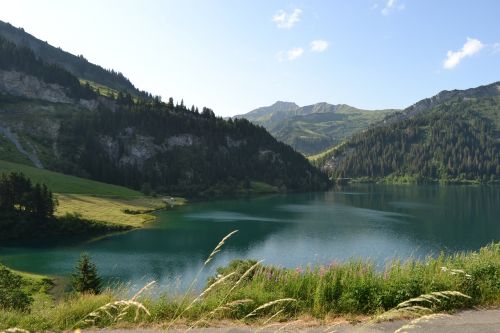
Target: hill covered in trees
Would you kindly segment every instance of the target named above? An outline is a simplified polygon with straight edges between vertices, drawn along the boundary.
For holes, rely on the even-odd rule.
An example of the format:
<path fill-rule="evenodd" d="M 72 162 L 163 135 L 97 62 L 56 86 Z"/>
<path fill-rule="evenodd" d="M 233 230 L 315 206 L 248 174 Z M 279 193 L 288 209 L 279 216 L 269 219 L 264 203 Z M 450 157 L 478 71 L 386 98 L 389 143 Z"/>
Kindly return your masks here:
<path fill-rule="evenodd" d="M 149 94 L 136 88 L 122 73 L 112 70 L 105 69 L 98 65 L 91 63 L 81 55 L 77 56 L 64 51 L 38 39 L 25 31 L 21 28 L 17 28 L 6 22 L 0 21 L 0 34 L 4 39 L 13 43 L 17 46 L 31 50 L 36 57 L 47 64 L 52 65 L 57 65 L 80 79 L 91 81 L 110 88 L 146 98 Z"/>
<path fill-rule="evenodd" d="M 47 62 L 30 48 L 18 45 L 0 38 L 0 159 L 27 164 L 149 192 L 172 193 L 187 195 L 215 195 L 233 193 L 249 193 L 262 188 L 287 191 L 326 189 L 328 182 L 327 177 L 291 148 L 273 138 L 264 128 L 256 126 L 244 119 L 226 120 L 216 117 L 213 111 L 207 108 L 186 107 L 183 103 L 176 103 L 171 99 L 165 103 L 158 97 L 134 95 L 126 91 L 106 95 L 89 85 L 82 85 L 80 79 L 59 65 Z"/>
<path fill-rule="evenodd" d="M 500 83 L 496 83 L 468 90 L 443 92 L 432 98 L 421 101 L 399 113 L 388 116 L 385 120 L 363 132 L 359 132 L 350 139 L 335 148 L 316 162 L 334 178 L 365 178 L 373 180 L 385 178 L 408 181 L 480 182 L 484 183 L 500 181 Z"/>
<path fill-rule="evenodd" d="M 362 110 L 344 104 L 334 105 L 326 103 L 321 103 L 300 107 L 294 103 L 279 101 L 270 106 L 262 107 L 242 115 L 236 116 L 236 118 L 245 118 L 256 124 L 264 126 L 275 138 L 290 145 L 297 150 L 306 155 L 313 155 L 341 142 L 356 132 L 365 129 L 370 125 L 381 120 L 394 110 Z"/>

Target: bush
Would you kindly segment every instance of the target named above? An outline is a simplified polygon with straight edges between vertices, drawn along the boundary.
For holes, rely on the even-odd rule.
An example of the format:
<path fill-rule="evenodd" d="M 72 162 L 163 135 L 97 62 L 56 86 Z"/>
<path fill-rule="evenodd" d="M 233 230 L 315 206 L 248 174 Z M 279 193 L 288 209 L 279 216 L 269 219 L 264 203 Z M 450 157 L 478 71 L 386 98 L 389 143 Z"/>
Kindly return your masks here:
<path fill-rule="evenodd" d="M 21 277 L 13 273 L 6 268 L 0 265 L 0 308 L 24 311 L 28 310 L 33 301 L 32 297 L 22 289 L 23 285 L 23 281 Z"/>

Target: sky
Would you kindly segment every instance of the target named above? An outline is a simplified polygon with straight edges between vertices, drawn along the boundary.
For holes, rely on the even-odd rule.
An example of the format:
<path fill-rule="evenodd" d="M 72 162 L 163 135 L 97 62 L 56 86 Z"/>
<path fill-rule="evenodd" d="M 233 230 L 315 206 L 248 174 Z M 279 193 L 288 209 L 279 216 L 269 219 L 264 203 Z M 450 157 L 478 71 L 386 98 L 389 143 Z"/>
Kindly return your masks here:
<path fill-rule="evenodd" d="M 229 116 L 244 113 L 261 106 L 270 105 L 278 100 L 295 102 L 302 106 L 319 102 L 342 103 L 365 109 L 403 108 L 443 90 L 470 88 L 500 80 L 500 0 L 352 0 L 348 1 L 280 0 L 167 0 L 163 1 L 95 0 L 77 1 L 1 0 L 0 5 L 0 20 L 8 22 L 55 46 L 77 55 L 82 54 L 91 62 L 122 72 L 138 88 L 161 96 L 165 100 L 171 97 L 188 105 L 211 107 L 218 116 Z"/>

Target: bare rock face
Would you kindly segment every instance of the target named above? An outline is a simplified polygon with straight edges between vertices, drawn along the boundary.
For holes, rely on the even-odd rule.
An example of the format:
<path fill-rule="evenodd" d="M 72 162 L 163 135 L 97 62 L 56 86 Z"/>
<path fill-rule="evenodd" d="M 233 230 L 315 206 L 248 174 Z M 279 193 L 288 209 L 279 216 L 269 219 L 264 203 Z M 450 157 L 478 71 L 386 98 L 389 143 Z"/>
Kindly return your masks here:
<path fill-rule="evenodd" d="M 133 165 L 141 168 L 147 160 L 153 158 L 157 155 L 172 149 L 188 147 L 199 144 L 199 138 L 190 134 L 184 134 L 168 137 L 163 144 L 155 144 L 153 136 L 139 135 L 133 127 L 128 127 L 123 129 L 118 137 L 113 137 L 105 135 L 100 136 L 99 140 L 102 147 L 108 157 L 120 165 Z"/>
<path fill-rule="evenodd" d="M 73 101 L 67 97 L 65 90 L 62 86 L 55 84 L 49 84 L 42 81 L 35 77 L 18 72 L 12 71 L 6 71 L 0 70 L 0 91 L 17 96 L 22 96 L 28 98 L 44 100 L 46 101 L 60 103 L 72 103 Z"/>
<path fill-rule="evenodd" d="M 192 146 L 198 143 L 199 139 L 195 136 L 190 134 L 182 134 L 180 135 L 172 136 L 167 139 L 166 142 L 169 149 L 176 147 L 187 147 Z"/>
<path fill-rule="evenodd" d="M 231 136 L 226 136 L 226 144 L 228 148 L 237 148 L 241 146 L 246 144 L 246 140 L 236 140 L 230 137 Z"/>

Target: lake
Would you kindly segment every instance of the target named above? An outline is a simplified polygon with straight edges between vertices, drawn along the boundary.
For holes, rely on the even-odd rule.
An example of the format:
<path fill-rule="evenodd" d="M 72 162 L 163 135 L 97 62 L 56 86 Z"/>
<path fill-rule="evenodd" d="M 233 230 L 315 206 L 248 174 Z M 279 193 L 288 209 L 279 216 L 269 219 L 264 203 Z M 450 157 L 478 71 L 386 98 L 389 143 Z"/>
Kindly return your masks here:
<path fill-rule="evenodd" d="M 465 250 L 475 250 L 493 241 L 500 241 L 500 187 L 480 186 L 353 185 L 329 192 L 264 196 L 258 197 L 194 203 L 172 211 L 158 212 L 158 222 L 148 228 L 110 236 L 89 242 L 49 248 L 43 247 L 0 248 L 0 261 L 15 269 L 51 275 L 69 275 L 80 253 L 89 252 L 107 281 L 130 283 L 134 289 L 154 278 L 164 290 L 182 290 L 197 272 L 208 255 L 223 236 L 233 230 L 240 230 L 227 243 L 208 269 L 202 275 L 202 281 L 218 267 L 236 258 L 264 259 L 265 263 L 288 267 L 295 267 L 345 261 L 350 258 L 368 258 L 382 268 L 388 259 L 395 258 L 406 259 L 410 257 L 421 258 L 441 252 L 449 253 Z"/>

